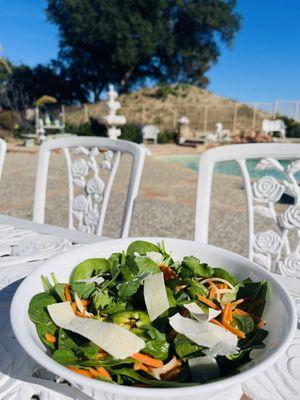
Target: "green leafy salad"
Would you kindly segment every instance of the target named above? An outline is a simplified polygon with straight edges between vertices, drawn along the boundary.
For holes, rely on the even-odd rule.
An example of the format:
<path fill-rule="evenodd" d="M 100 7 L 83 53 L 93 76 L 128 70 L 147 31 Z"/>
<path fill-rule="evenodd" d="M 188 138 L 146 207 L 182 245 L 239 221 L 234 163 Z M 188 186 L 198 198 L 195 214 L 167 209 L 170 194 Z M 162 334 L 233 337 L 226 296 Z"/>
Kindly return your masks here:
<path fill-rule="evenodd" d="M 211 267 L 192 255 L 175 262 L 167 252 L 163 243 L 159 245 L 143 241 L 135 241 L 129 245 L 126 252 L 112 254 L 108 259 L 102 258 L 87 259 L 75 267 L 68 283 L 58 281 L 53 273 L 50 280 L 42 275 L 42 281 L 45 291 L 36 295 L 31 299 L 28 312 L 31 320 L 36 326 L 37 332 L 52 359 L 73 371 L 92 379 L 133 386 L 152 387 L 175 387 L 199 384 L 237 373 L 241 365 L 251 361 L 251 349 L 264 347 L 264 340 L 269 333 L 263 329 L 265 323 L 262 319 L 268 288 L 267 281 L 253 282 L 250 278 L 240 281 L 224 269 Z"/>

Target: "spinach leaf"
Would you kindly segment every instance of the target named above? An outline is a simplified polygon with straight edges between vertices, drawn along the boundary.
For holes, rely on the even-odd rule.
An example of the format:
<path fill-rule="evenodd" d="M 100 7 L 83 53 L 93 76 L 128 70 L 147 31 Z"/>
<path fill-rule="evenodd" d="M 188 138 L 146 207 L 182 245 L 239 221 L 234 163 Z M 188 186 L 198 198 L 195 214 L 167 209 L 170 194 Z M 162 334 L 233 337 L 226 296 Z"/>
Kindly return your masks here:
<path fill-rule="evenodd" d="M 78 294 L 79 298 L 88 299 L 88 298 L 95 289 L 96 287 L 95 283 L 89 283 L 77 282 L 73 282 L 72 285 L 72 289 Z"/>
<path fill-rule="evenodd" d="M 55 350 L 56 348 L 56 343 L 51 343 L 46 340 L 45 336 L 48 332 L 49 333 L 55 336 L 56 336 L 58 328 L 54 324 L 53 322 L 49 322 L 46 324 L 36 324 L 37 334 L 38 332 L 39 337 L 46 347 L 52 350 Z"/>
<path fill-rule="evenodd" d="M 102 258 L 92 258 L 84 261 L 77 265 L 73 271 L 70 281 L 71 283 L 80 280 L 89 278 L 102 272 L 106 272 L 110 270 L 110 264 L 106 259 Z"/>
<path fill-rule="evenodd" d="M 58 348 L 61 349 L 76 349 L 79 345 L 80 344 L 76 341 L 75 340 L 75 334 L 72 334 L 62 329 L 59 330 L 58 341 Z"/>
<path fill-rule="evenodd" d="M 146 333 L 150 340 L 146 341 L 146 345 L 143 350 L 143 352 L 157 359 L 164 360 L 168 357 L 169 349 L 169 344 L 164 333 L 162 333 L 158 330 L 151 326 L 147 327 L 146 328 Z"/>
<path fill-rule="evenodd" d="M 126 258 L 124 254 L 122 253 L 112 253 L 108 260 L 111 266 L 111 273 L 112 277 L 119 272 L 119 268 L 125 264 Z"/>
<path fill-rule="evenodd" d="M 139 274 L 145 274 L 143 273 L 152 274 L 158 273 L 161 271 L 160 270 L 156 263 L 152 260 L 146 257 L 135 257 L 135 262 L 138 268 Z"/>
<path fill-rule="evenodd" d="M 54 289 L 57 295 L 60 299 L 61 300 L 64 302 L 66 301 L 64 292 L 66 284 L 64 283 L 56 283 L 54 287 Z"/>
<path fill-rule="evenodd" d="M 165 381 L 161 380 L 159 381 L 155 379 L 150 379 L 143 376 L 137 372 L 130 368 L 125 368 L 115 369 L 111 368 L 110 370 L 111 374 L 115 374 L 130 378 L 129 382 L 137 382 L 145 384 L 150 386 L 161 387 L 172 387 L 193 386 L 199 384 L 197 383 L 187 383 L 172 381 Z"/>
<path fill-rule="evenodd" d="M 139 253 L 140 255 L 144 255 L 148 252 L 160 252 L 160 248 L 154 244 L 146 241 L 136 241 L 132 243 L 131 243 L 128 248 L 127 251 L 127 255 L 134 255 L 135 252 Z"/>
<path fill-rule="evenodd" d="M 254 282 L 249 278 L 242 282 L 243 286 L 240 286 L 237 294 L 237 298 L 250 298 L 248 304 L 255 305 L 254 309 L 252 311 L 255 315 L 261 317 L 263 313 L 266 298 L 269 288 L 267 281 Z"/>
<path fill-rule="evenodd" d="M 237 283 L 238 285 L 238 282 L 234 276 L 225 270 L 221 268 L 214 268 L 213 271 L 213 277 L 220 278 L 226 280 L 232 284 L 234 287 Z"/>
<path fill-rule="evenodd" d="M 191 282 L 187 289 L 187 291 L 189 295 L 192 299 L 197 299 L 198 297 L 198 295 L 203 295 L 206 297 L 208 294 L 208 289 L 202 284 L 196 280 L 195 279 L 191 279 Z"/>
<path fill-rule="evenodd" d="M 61 349 L 55 350 L 52 354 L 52 358 L 57 362 L 64 365 L 68 365 L 77 364 L 79 360 L 79 359 L 75 353 L 72 349 L 66 349 Z"/>
<path fill-rule="evenodd" d="M 111 314 L 119 312 L 126 310 L 127 306 L 127 304 L 126 302 L 118 301 L 117 302 L 113 301 L 111 303 L 104 308 L 103 312 L 106 314 Z"/>
<path fill-rule="evenodd" d="M 51 295 L 45 292 L 43 292 L 33 296 L 33 297 L 30 302 L 29 305 L 28 313 L 31 320 L 33 322 L 37 324 L 42 324 L 46 325 L 50 322 L 52 322 L 52 321 L 48 313 L 47 308 L 48 305 L 56 303 L 56 302 L 55 298 Z"/>
<path fill-rule="evenodd" d="M 268 331 L 267 331 L 263 329 L 258 329 L 247 335 L 245 339 L 240 339 L 238 343 L 238 345 L 241 349 L 254 348 L 260 348 L 260 346 L 264 347 L 264 346 L 263 342 L 268 335 Z"/>
<path fill-rule="evenodd" d="M 88 367 L 105 366 L 103 367 L 117 366 L 127 364 L 132 364 L 137 360 L 131 359 L 133 358 L 128 358 L 120 360 L 121 359 L 115 359 L 110 356 L 106 356 L 108 357 L 97 359 L 99 360 L 88 360 L 80 362 L 81 367 L 82 366 Z"/>
<path fill-rule="evenodd" d="M 196 357 L 202 355 L 201 351 L 205 348 L 203 347 L 198 345 L 193 342 L 185 336 L 181 334 L 177 334 L 174 340 L 174 344 L 175 350 L 178 356 L 184 360 L 186 360 L 191 357 Z"/>
<path fill-rule="evenodd" d="M 248 333 L 253 331 L 254 329 L 254 323 L 251 317 L 246 315 L 247 316 L 234 315 L 233 320 L 233 325 L 247 334 Z"/>
<path fill-rule="evenodd" d="M 213 269 L 209 267 L 206 263 L 201 263 L 199 259 L 193 256 L 187 256 L 183 258 L 179 272 L 181 276 L 194 277 L 203 277 L 203 278 L 212 276 L 213 274 Z"/>

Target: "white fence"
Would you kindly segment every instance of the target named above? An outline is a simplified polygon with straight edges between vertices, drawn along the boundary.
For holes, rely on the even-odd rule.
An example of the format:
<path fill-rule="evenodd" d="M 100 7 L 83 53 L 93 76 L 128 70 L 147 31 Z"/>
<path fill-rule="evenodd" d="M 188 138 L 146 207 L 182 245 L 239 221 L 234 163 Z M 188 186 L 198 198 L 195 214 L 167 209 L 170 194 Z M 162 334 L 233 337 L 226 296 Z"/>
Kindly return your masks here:
<path fill-rule="evenodd" d="M 221 122 L 224 128 L 232 132 L 248 129 L 254 129 L 261 130 L 262 119 L 276 117 L 283 114 L 300 122 L 300 101 L 285 101 L 277 100 L 272 103 L 254 103 L 250 104 L 232 103 L 228 105 L 218 105 L 175 103 L 160 103 L 154 104 L 132 103 L 128 105 L 123 105 L 121 109 L 121 113 L 126 116 L 128 123 L 134 123 L 142 125 L 147 124 L 154 124 L 163 129 L 175 130 L 177 126 L 178 119 L 185 115 L 190 121 L 190 127 L 195 137 L 200 134 L 213 131 L 217 122 Z M 70 106 L 66 107 L 66 123 L 77 125 L 89 122 L 91 118 L 95 118 L 103 116 L 107 114 L 107 107 L 105 102 L 100 102 L 93 104 L 86 104 L 79 106 Z"/>

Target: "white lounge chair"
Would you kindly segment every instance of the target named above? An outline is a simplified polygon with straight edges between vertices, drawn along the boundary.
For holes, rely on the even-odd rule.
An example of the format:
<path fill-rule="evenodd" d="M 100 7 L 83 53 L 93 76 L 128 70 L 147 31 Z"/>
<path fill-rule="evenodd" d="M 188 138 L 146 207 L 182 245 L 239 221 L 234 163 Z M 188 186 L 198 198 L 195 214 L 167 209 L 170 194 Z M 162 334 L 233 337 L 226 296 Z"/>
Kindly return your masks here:
<path fill-rule="evenodd" d="M 157 126 L 153 125 L 146 125 L 142 128 L 143 142 L 144 143 L 146 143 L 147 140 L 153 140 L 154 144 L 157 144 L 157 140 L 160 130 Z"/>
<path fill-rule="evenodd" d="M 279 119 L 275 120 L 271 120 L 265 119 L 262 122 L 262 131 L 267 134 L 273 136 L 274 132 L 278 132 L 280 136 L 280 138 L 285 138 L 286 128 L 285 122 Z"/>

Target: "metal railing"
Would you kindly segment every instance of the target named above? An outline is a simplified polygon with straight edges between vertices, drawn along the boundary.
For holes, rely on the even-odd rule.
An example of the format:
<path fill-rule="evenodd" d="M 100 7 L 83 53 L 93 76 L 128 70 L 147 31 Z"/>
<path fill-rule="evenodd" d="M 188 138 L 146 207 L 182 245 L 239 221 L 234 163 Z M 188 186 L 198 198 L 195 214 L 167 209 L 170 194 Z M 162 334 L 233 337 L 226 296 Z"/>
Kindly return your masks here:
<path fill-rule="evenodd" d="M 179 117 L 186 116 L 190 122 L 190 127 L 195 137 L 202 133 L 214 131 L 216 122 L 222 123 L 224 128 L 231 132 L 235 132 L 239 130 L 252 129 L 260 130 L 263 119 L 275 118 L 284 115 L 297 121 L 300 121 L 300 101 L 289 101 L 277 100 L 271 103 L 261 103 L 243 104 L 233 102 L 227 105 L 222 105 L 174 103 L 142 104 L 132 103 L 128 105 L 123 105 L 120 111 L 127 119 L 127 123 L 133 123 L 142 125 L 149 124 L 155 124 L 161 129 L 172 130 L 176 129 Z M 79 106 L 66 106 L 65 111 L 67 124 L 78 125 L 89 122 L 90 118 L 95 118 L 103 116 L 107 114 L 107 107 L 105 102 L 102 101 L 94 104 L 86 104 Z"/>

